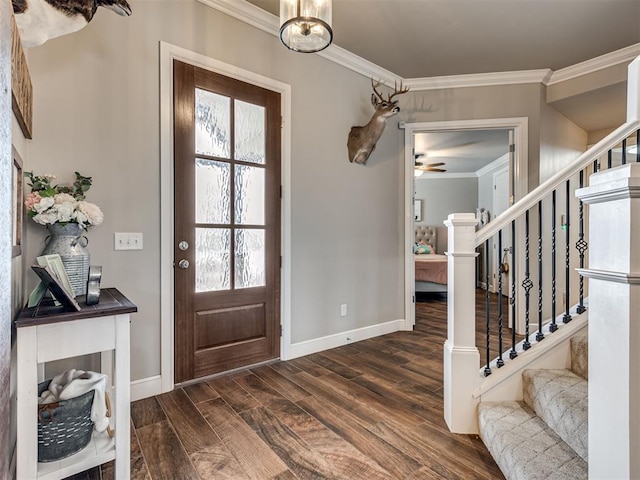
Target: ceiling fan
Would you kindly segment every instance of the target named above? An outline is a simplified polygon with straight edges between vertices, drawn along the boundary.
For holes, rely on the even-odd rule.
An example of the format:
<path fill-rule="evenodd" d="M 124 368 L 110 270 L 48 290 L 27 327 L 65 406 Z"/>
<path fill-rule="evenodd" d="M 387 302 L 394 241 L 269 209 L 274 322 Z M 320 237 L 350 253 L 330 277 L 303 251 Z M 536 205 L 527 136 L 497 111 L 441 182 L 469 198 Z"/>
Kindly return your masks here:
<path fill-rule="evenodd" d="M 414 167 L 416 171 L 429 172 L 446 172 L 446 169 L 437 168 L 445 165 L 445 163 L 443 162 L 429 163 L 427 164 L 420 160 L 418 160 L 426 155 L 421 153 L 414 155 L 415 165 Z"/>

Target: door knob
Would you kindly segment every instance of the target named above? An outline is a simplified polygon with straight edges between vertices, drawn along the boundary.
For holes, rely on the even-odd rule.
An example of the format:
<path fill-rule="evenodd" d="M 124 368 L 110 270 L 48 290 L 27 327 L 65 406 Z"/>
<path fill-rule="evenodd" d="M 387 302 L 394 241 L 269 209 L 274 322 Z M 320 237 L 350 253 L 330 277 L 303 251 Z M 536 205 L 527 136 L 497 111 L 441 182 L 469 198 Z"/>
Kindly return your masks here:
<path fill-rule="evenodd" d="M 189 261 L 185 259 L 181 259 L 178 264 L 179 268 L 183 269 L 187 269 L 189 266 Z"/>

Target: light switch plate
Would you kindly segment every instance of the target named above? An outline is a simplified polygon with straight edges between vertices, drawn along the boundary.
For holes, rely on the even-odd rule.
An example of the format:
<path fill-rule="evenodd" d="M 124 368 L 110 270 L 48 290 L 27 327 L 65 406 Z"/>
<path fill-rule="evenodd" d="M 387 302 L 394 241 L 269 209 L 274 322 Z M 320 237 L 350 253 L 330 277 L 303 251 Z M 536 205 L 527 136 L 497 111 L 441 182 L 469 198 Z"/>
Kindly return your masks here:
<path fill-rule="evenodd" d="M 114 235 L 114 250 L 143 250 L 143 233 L 138 233 L 116 232 Z"/>

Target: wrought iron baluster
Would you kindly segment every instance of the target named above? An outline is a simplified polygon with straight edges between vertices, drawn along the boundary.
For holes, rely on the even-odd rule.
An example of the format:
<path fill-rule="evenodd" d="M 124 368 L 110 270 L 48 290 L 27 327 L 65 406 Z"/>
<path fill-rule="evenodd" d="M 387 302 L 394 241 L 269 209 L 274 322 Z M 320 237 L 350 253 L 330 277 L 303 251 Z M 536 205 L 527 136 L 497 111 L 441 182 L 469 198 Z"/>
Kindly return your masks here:
<path fill-rule="evenodd" d="M 627 144 L 627 140 L 625 137 L 622 142 L 622 165 L 624 165 L 627 163 L 626 160 L 626 153 L 627 155 L 626 148 Z"/>
<path fill-rule="evenodd" d="M 529 307 L 530 303 L 530 291 L 533 285 L 533 283 L 530 278 L 529 263 L 529 209 L 525 213 L 525 276 L 522 285 L 525 291 L 525 338 L 523 344 L 523 348 L 526 352 L 531 346 L 529 339 L 529 333 L 530 311 Z"/>
<path fill-rule="evenodd" d="M 607 168 L 610 169 L 612 168 L 612 160 L 613 162 L 612 150 L 609 150 L 607 156 Z M 595 169 L 594 172 L 596 171 Z"/>
<path fill-rule="evenodd" d="M 588 248 L 588 244 L 584 239 L 584 220 L 583 203 L 581 199 L 579 202 L 579 238 L 575 245 L 579 253 L 579 264 L 581 269 L 584 268 L 584 257 L 585 252 Z M 580 314 L 586 311 L 584 304 L 584 279 L 581 274 L 579 277 L 579 303 L 576 309 L 576 313 Z M 582 188 L 584 184 L 584 171 L 580 171 L 579 176 L 579 188 Z"/>
<path fill-rule="evenodd" d="M 490 265 L 489 256 L 489 238 L 485 242 L 485 277 L 486 299 L 486 365 L 484 371 L 485 377 L 491 375 L 490 360 L 490 305 L 489 276 L 489 269 Z"/>
<path fill-rule="evenodd" d="M 502 277 L 505 272 L 504 272 L 502 260 L 502 229 L 498 233 L 498 265 L 499 263 L 498 272 L 498 346 L 499 354 L 497 362 L 498 369 L 504 365 L 504 361 L 502 357 L 503 347 L 503 317 L 502 298 L 503 294 L 502 289 Z"/>
<path fill-rule="evenodd" d="M 639 129 L 636 133 L 636 162 L 640 162 L 640 131 Z"/>
<path fill-rule="evenodd" d="M 518 355 L 516 351 L 516 269 L 516 255 L 515 257 L 516 249 L 515 247 L 516 243 L 516 229 L 515 218 L 511 224 L 511 277 L 512 281 L 511 290 L 511 296 L 510 300 L 512 317 L 512 346 L 509 355 L 510 359 L 515 359 Z"/>
<path fill-rule="evenodd" d="M 570 181 L 569 178 L 566 182 L 566 217 L 564 229 L 566 234 L 565 237 L 566 240 L 565 245 L 565 305 L 566 309 L 563 318 L 563 323 L 567 323 L 571 321 L 572 317 L 570 314 Z"/>
<path fill-rule="evenodd" d="M 599 169 L 599 166 L 598 159 L 595 159 L 593 163 L 593 169 L 594 173 L 597 173 Z"/>
<path fill-rule="evenodd" d="M 555 332 L 558 328 L 556 321 L 556 194 L 556 190 L 553 190 L 552 195 L 551 232 L 551 272 L 552 278 L 551 317 L 552 315 L 551 323 L 549 328 L 550 332 Z"/>
<path fill-rule="evenodd" d="M 536 341 L 540 341 L 545 338 L 542 331 L 543 315 L 543 307 L 542 270 L 542 235 L 543 231 L 542 227 L 543 223 L 542 207 L 542 203 L 541 199 L 538 203 L 538 275 L 538 331 L 536 335 Z"/>

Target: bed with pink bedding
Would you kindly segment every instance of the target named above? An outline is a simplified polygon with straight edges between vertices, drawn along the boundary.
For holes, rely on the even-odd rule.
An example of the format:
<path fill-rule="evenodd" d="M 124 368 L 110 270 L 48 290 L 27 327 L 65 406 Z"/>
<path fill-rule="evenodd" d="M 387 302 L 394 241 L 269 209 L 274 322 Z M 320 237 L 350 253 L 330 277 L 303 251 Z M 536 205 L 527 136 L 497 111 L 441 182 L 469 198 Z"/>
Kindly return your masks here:
<path fill-rule="evenodd" d="M 431 253 L 418 253 L 414 254 L 415 273 L 415 292 L 438 292 L 442 293 L 447 291 L 447 256 L 442 254 L 435 253 L 436 237 L 436 231 L 435 227 L 425 226 L 415 226 L 415 238 L 416 248 L 413 250 L 418 252 L 427 251 Z"/>

